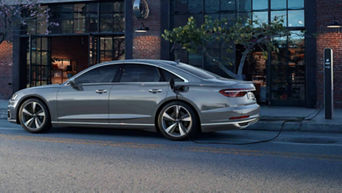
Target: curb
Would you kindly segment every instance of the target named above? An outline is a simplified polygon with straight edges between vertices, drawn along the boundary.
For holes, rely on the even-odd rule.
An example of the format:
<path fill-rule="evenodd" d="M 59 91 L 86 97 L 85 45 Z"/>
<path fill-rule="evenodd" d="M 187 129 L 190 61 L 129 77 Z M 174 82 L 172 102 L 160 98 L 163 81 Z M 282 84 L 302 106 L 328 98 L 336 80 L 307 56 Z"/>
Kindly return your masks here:
<path fill-rule="evenodd" d="M 338 133 L 342 133 L 342 127 L 340 124 L 336 123 L 328 123 L 330 124 L 324 123 L 319 123 L 312 121 L 303 121 L 302 123 L 298 122 L 287 122 L 284 127 L 283 131 L 289 131 L 310 132 L 323 132 Z M 263 121 L 261 120 L 255 124 L 248 127 L 247 130 L 253 130 L 258 131 L 256 130 L 265 131 L 279 131 L 280 127 L 281 127 L 282 121 Z"/>

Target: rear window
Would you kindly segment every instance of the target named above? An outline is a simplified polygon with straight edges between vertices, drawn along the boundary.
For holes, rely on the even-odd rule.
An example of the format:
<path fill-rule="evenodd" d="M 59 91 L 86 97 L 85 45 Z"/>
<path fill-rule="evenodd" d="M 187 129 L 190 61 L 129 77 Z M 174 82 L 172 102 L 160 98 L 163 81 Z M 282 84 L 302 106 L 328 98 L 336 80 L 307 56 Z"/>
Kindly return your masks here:
<path fill-rule="evenodd" d="M 207 79 L 222 78 L 218 75 L 214 74 L 210 72 L 193 66 L 187 64 L 181 63 L 180 63 L 176 66 L 194 75 L 200 77 L 198 78 Z"/>

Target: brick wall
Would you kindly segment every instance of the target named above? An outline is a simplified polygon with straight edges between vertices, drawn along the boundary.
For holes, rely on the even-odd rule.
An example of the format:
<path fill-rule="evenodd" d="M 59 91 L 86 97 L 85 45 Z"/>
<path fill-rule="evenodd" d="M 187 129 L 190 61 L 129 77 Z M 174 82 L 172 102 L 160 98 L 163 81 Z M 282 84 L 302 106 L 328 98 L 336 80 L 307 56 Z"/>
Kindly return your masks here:
<path fill-rule="evenodd" d="M 323 74 L 323 52 L 324 48 L 332 48 L 334 52 L 334 97 L 335 107 L 342 108 L 342 52 L 342 29 L 329 29 L 325 27 L 329 24 L 334 21 L 335 16 L 339 23 L 342 23 L 342 0 L 317 0 L 317 28 L 318 32 L 317 39 L 317 93 L 317 104 L 322 104 L 323 98 L 323 89 L 324 85 Z"/>
<path fill-rule="evenodd" d="M 134 26 L 133 31 L 140 27 L 142 21 L 146 27 L 149 27 L 149 31 L 145 33 L 140 33 L 134 32 L 133 37 L 133 58 L 138 59 L 160 59 L 161 39 L 161 34 L 160 27 L 161 23 L 160 10 L 161 0 L 147 0 L 149 5 L 150 13 L 149 17 L 146 19 L 136 19 L 134 16 Z"/>
<path fill-rule="evenodd" d="M 8 99 L 12 93 L 14 91 L 13 90 L 11 85 L 8 84 L 12 84 L 12 69 L 13 61 L 12 57 L 13 51 L 13 44 L 7 41 L 5 41 L 0 44 L 0 98 L 3 99 Z"/>

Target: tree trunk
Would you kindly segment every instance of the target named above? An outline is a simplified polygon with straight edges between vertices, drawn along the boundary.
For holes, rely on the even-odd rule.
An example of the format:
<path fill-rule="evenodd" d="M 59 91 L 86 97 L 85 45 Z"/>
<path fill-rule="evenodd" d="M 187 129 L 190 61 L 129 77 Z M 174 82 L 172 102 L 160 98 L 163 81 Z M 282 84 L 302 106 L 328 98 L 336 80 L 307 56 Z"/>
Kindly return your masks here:
<path fill-rule="evenodd" d="M 223 62 L 221 62 L 214 57 L 209 54 L 205 48 L 203 48 L 202 52 L 211 60 L 217 64 L 220 69 L 232 78 L 236 79 L 238 78 L 237 74 L 236 74 L 225 67 L 222 63 Z"/>
<path fill-rule="evenodd" d="M 243 70 L 245 63 L 247 57 L 250 51 L 249 47 L 248 49 L 247 47 L 244 52 L 242 54 L 242 58 L 241 58 L 238 70 L 237 76 L 239 80 L 243 80 Z"/>

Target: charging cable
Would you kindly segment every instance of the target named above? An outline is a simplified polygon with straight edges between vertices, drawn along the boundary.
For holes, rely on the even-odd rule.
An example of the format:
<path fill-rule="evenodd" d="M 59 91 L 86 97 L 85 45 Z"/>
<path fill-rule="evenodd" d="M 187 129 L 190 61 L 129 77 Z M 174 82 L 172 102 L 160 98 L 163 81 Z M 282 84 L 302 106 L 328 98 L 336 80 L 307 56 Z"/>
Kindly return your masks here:
<path fill-rule="evenodd" d="M 300 124 L 297 130 L 300 130 L 303 124 L 303 121 L 308 121 L 312 120 L 316 117 L 318 116 L 322 109 L 322 105 L 319 109 L 312 113 L 304 117 L 285 118 L 273 119 L 275 118 L 269 119 L 263 119 L 261 120 L 268 121 L 282 121 L 281 125 L 277 133 L 274 137 L 267 139 L 257 141 L 241 143 L 225 142 L 216 142 L 202 141 L 196 140 L 192 138 L 189 138 L 189 140 L 197 144 L 207 144 L 226 145 L 249 145 L 254 144 L 265 143 L 270 142 L 276 139 L 280 136 L 283 131 L 285 127 L 286 123 L 292 122 L 296 122 Z"/>

